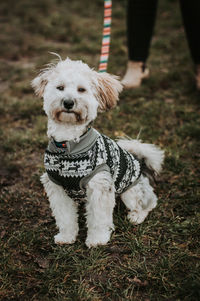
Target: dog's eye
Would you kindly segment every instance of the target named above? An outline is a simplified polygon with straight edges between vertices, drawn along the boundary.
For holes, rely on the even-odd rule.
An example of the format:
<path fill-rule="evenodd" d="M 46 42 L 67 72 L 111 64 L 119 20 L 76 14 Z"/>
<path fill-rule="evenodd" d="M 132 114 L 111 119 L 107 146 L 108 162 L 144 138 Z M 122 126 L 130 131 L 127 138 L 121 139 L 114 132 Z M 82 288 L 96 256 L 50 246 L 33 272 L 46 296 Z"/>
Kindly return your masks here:
<path fill-rule="evenodd" d="M 77 91 L 82 93 L 86 91 L 86 89 L 82 87 L 80 87 L 77 89 L 79 90 Z"/>
<path fill-rule="evenodd" d="M 65 90 L 64 89 L 64 86 L 62 84 L 61 86 L 57 86 L 56 88 L 61 91 Z"/>

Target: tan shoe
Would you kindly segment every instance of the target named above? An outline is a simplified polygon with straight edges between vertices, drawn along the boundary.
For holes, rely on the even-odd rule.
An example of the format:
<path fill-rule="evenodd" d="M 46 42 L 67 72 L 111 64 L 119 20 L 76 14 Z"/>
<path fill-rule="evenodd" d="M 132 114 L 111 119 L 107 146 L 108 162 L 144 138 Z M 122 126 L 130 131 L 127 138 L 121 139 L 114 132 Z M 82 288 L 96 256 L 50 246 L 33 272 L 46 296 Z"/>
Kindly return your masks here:
<path fill-rule="evenodd" d="M 144 68 L 144 64 L 145 63 L 141 62 L 128 61 L 128 63 L 126 73 L 124 77 L 121 82 L 124 87 L 128 89 L 131 88 L 135 88 L 140 86 L 143 78 L 147 78 L 149 75 L 149 70 L 148 68 Z"/>
<path fill-rule="evenodd" d="M 197 65 L 196 66 L 196 76 L 195 74 L 196 84 L 197 90 L 199 90 L 200 92 L 200 64 L 199 64 Z"/>

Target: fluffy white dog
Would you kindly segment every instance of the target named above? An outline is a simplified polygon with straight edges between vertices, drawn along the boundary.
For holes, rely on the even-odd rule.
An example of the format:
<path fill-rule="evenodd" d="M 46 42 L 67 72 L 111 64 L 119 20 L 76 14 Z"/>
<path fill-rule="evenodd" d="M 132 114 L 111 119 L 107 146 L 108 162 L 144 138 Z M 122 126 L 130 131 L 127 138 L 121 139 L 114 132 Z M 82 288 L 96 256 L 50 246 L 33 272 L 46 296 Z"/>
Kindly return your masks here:
<path fill-rule="evenodd" d="M 115 204 L 115 194 L 120 195 L 122 200 L 129 210 L 128 217 L 133 224 L 141 224 L 152 209 L 156 206 L 157 198 L 149 181 L 148 174 L 157 174 L 161 171 L 161 167 L 164 157 L 164 152 L 154 145 L 142 143 L 137 140 L 130 140 L 120 139 L 117 143 L 92 128 L 91 123 L 97 117 L 97 112 L 110 109 L 115 106 L 122 88 L 121 84 L 116 77 L 106 73 L 99 73 L 91 69 L 81 61 L 73 61 L 67 58 L 49 66 L 32 81 L 32 85 L 37 95 L 44 98 L 44 110 L 48 117 L 48 130 L 49 144 L 45 153 L 45 164 L 46 172 L 41 179 L 49 199 L 50 204 L 59 232 L 55 237 L 55 242 L 59 244 L 70 244 L 75 242 L 78 232 L 77 199 L 86 198 L 86 214 L 88 230 L 86 244 L 89 247 L 106 244 L 109 240 L 113 229 L 113 211 Z"/>

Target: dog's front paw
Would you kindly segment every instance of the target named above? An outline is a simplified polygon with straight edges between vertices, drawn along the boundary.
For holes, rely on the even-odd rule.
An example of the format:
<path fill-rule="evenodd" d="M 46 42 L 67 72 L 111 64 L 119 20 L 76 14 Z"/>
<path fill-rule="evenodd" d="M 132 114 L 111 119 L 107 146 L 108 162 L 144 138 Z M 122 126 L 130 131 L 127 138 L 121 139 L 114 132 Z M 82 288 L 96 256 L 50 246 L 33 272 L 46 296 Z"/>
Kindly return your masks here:
<path fill-rule="evenodd" d="M 88 235 L 86 241 L 86 246 L 90 248 L 93 247 L 95 247 L 99 245 L 106 245 L 107 243 L 110 239 L 111 234 L 112 230 L 104 229 L 100 229 L 102 230 L 93 230 L 88 232 Z"/>
<path fill-rule="evenodd" d="M 77 238 L 72 235 L 68 235 L 70 234 L 66 235 L 65 233 L 58 233 L 58 234 L 54 236 L 54 240 L 56 244 L 61 244 L 59 245 L 66 244 L 71 244 L 75 242 L 76 239 Z"/>
<path fill-rule="evenodd" d="M 136 211 L 132 211 L 128 213 L 128 218 L 130 221 L 132 223 L 138 225 L 136 224 L 141 224 L 145 219 L 147 216 L 149 212 L 147 211 L 139 211 L 141 212 Z"/>

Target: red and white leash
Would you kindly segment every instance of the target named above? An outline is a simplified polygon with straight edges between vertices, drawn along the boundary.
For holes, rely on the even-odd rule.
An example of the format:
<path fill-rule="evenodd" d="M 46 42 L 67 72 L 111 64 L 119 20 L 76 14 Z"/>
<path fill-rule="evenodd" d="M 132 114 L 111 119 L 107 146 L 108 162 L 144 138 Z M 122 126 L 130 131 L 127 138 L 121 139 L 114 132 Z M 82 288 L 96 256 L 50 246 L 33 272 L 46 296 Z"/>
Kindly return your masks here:
<path fill-rule="evenodd" d="M 105 72 L 107 71 L 107 67 L 109 55 L 110 45 L 111 28 L 112 14 L 112 1 L 110 0 L 104 0 L 104 15 L 103 34 L 101 50 L 101 53 L 99 65 L 99 72 Z"/>

